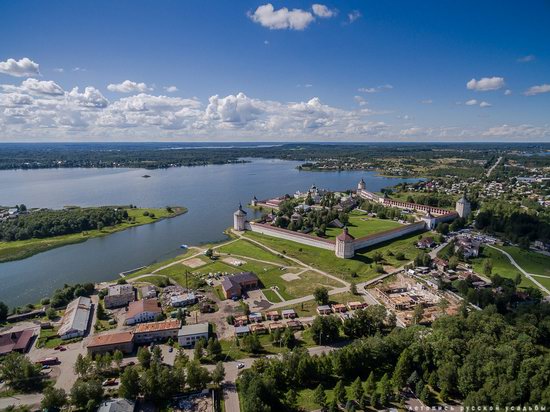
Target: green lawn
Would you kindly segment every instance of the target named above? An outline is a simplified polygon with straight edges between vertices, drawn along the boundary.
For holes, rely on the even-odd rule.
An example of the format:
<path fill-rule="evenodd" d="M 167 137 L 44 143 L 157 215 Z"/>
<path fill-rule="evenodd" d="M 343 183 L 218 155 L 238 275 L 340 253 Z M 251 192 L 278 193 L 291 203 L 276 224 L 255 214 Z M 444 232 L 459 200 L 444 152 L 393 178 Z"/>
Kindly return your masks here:
<path fill-rule="evenodd" d="M 387 219 L 379 219 L 374 217 L 370 217 L 365 213 L 357 211 L 353 211 L 349 215 L 348 229 L 350 234 L 356 238 L 363 237 L 372 234 L 392 229 L 401 226 L 401 224 L 395 221 Z M 329 227 L 326 231 L 327 238 L 334 238 L 342 233 L 342 229 Z"/>
<path fill-rule="evenodd" d="M 278 308 L 278 310 L 290 309 L 294 309 L 299 317 L 309 317 L 317 315 L 317 310 L 318 304 L 314 300 L 310 300 L 310 301 Z M 352 301 L 363 301 L 363 298 L 360 296 L 351 294 L 350 292 L 341 293 L 329 296 L 330 300 L 330 304 L 339 303 L 346 303 Z"/>
<path fill-rule="evenodd" d="M 480 255 L 478 258 L 472 259 L 472 263 L 474 271 L 480 274 L 483 274 L 483 261 L 486 259 L 491 259 L 493 266 L 492 275 L 497 274 L 503 277 L 511 279 L 515 279 L 516 275 L 520 273 L 518 269 L 510 263 L 509 259 L 503 254 L 496 250 L 486 246 L 480 248 Z M 522 281 L 519 287 L 536 287 L 536 285 L 522 275 Z"/>
<path fill-rule="evenodd" d="M 262 292 L 266 298 L 266 299 L 272 303 L 277 303 L 281 302 L 281 299 L 279 297 L 273 290 L 269 289 L 262 289 Z"/>
<path fill-rule="evenodd" d="M 255 244 L 244 239 L 240 239 L 231 243 L 226 244 L 216 248 L 216 251 L 223 253 L 245 256 L 282 265 L 292 265 L 288 260 L 275 255 Z"/>
<path fill-rule="evenodd" d="M 341 277 L 347 280 L 365 281 L 376 276 L 376 265 L 372 259 L 374 252 L 378 251 L 382 253 L 388 265 L 398 267 L 413 259 L 419 253 L 415 246 L 419 234 L 409 235 L 365 249 L 358 251 L 353 259 L 342 259 L 336 258 L 333 251 L 318 248 L 311 246 L 296 243 L 296 242 L 251 232 L 246 232 L 245 236 L 258 241 L 273 249 L 299 260 L 316 268 Z M 394 256 L 387 256 L 390 250 L 394 255 L 398 252 L 403 252 L 405 256 L 406 260 L 402 261 L 397 260 Z M 354 272 L 359 276 L 354 280 L 351 275 Z M 429 233 L 422 236 L 434 236 Z"/>
<path fill-rule="evenodd" d="M 237 347 L 234 339 L 228 340 L 220 340 L 223 355 L 227 356 L 227 360 L 234 360 L 251 357 L 262 357 L 269 354 L 275 354 L 284 352 L 288 350 L 285 346 L 281 347 L 277 344 L 273 344 L 270 339 L 270 334 L 259 335 L 260 344 L 261 343 L 264 351 L 260 354 L 255 355 L 245 351 L 241 350 L 240 347 Z"/>
<path fill-rule="evenodd" d="M 42 252 L 55 248 L 71 244 L 80 243 L 92 238 L 105 236 L 128 228 L 156 222 L 165 218 L 173 217 L 186 212 L 187 210 L 181 207 L 175 207 L 170 214 L 165 208 L 145 208 L 127 209 L 129 217 L 135 217 L 136 222 L 125 222 L 115 226 L 106 227 L 101 230 L 93 230 L 85 232 L 40 239 L 35 238 L 26 240 L 7 242 L 0 242 L 0 263 L 3 262 L 23 259 Z M 154 218 L 147 216 L 142 216 L 145 211 L 156 214 Z"/>
<path fill-rule="evenodd" d="M 543 285 L 545 287 L 550 290 L 550 278 L 546 278 L 539 276 L 533 276 L 533 278 Z"/>
<path fill-rule="evenodd" d="M 529 251 L 513 246 L 496 246 L 499 248 L 507 252 L 511 255 L 518 265 L 520 265 L 526 272 L 536 274 L 550 276 L 550 257 L 536 252 Z"/>

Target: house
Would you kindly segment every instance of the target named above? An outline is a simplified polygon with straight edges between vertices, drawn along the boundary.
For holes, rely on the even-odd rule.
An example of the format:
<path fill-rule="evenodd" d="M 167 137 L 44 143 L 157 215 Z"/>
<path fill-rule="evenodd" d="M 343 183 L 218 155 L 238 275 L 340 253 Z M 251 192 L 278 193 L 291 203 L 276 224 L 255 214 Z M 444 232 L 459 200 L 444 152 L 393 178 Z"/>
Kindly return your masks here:
<path fill-rule="evenodd" d="M 236 326 L 240 326 L 247 325 L 248 323 L 248 316 L 244 315 L 239 316 L 235 317 L 234 321 L 234 325 Z"/>
<path fill-rule="evenodd" d="M 107 309 L 120 307 L 128 305 L 128 303 L 135 300 L 135 292 L 133 286 L 128 284 L 123 284 L 119 285 L 115 285 L 109 286 L 107 295 L 104 299 L 105 308 Z"/>
<path fill-rule="evenodd" d="M 248 315 L 248 317 L 250 322 L 261 322 L 263 321 L 263 317 L 261 313 L 257 312 L 253 312 Z"/>
<path fill-rule="evenodd" d="M 165 321 L 145 323 L 138 324 L 134 331 L 135 344 L 140 344 L 165 341 L 171 338 L 175 341 L 177 340 L 181 322 L 176 319 L 163 320 Z"/>
<path fill-rule="evenodd" d="M 15 352 L 26 353 L 30 348 L 33 340 L 34 334 L 34 329 L 26 329 L 19 331 L 15 332 L 11 332 L 0 334 L 0 356 L 10 354 L 8 353 Z"/>
<path fill-rule="evenodd" d="M 366 303 L 357 301 L 351 301 L 353 302 L 348 302 L 347 306 L 349 309 L 350 310 L 356 310 L 364 308 L 366 305 Z"/>
<path fill-rule="evenodd" d="M 293 330 L 298 330 L 302 329 L 302 323 L 298 320 L 291 320 L 287 321 L 287 327 Z"/>
<path fill-rule="evenodd" d="M 283 324 L 279 322 L 271 322 L 268 326 L 270 332 L 272 332 L 276 330 L 282 330 L 286 328 L 287 327 Z"/>
<path fill-rule="evenodd" d="M 250 333 L 250 329 L 249 326 L 245 325 L 246 326 L 239 326 L 235 327 L 235 336 L 240 337 L 247 335 Z"/>
<path fill-rule="evenodd" d="M 135 409 L 135 403 L 129 400 L 121 398 L 117 398 L 111 399 L 102 402 L 96 412 L 133 412 Z"/>
<path fill-rule="evenodd" d="M 445 260 L 438 257 L 435 257 L 433 260 L 433 264 L 435 265 L 437 269 L 443 272 L 447 270 L 448 268 L 448 262 Z"/>
<path fill-rule="evenodd" d="M 342 304 L 333 304 L 332 307 L 332 311 L 335 313 L 342 313 L 347 311 L 346 305 Z"/>
<path fill-rule="evenodd" d="M 266 319 L 268 320 L 275 321 L 279 319 L 279 315 L 278 311 L 274 310 L 276 311 L 270 311 L 266 313 Z"/>
<path fill-rule="evenodd" d="M 89 342 L 87 346 L 88 354 L 95 355 L 93 354 L 100 353 L 113 352 L 117 350 L 127 354 L 132 353 L 134 346 L 134 334 L 130 331 L 124 331 L 122 332 L 109 333 L 101 335 L 94 335 Z"/>
<path fill-rule="evenodd" d="M 292 319 L 298 316 L 294 309 L 287 309 L 282 311 L 282 317 L 285 319 Z"/>
<path fill-rule="evenodd" d="M 328 305 L 321 305 L 317 307 L 317 311 L 319 315 L 326 315 L 332 313 L 332 310 L 330 306 Z"/>
<path fill-rule="evenodd" d="M 147 299 L 156 298 L 157 296 L 157 290 L 155 286 L 151 285 L 146 285 L 141 288 L 141 293 L 142 299 Z"/>
<path fill-rule="evenodd" d="M 254 273 L 250 272 L 242 272 L 242 273 L 230 276 L 224 276 L 221 282 L 221 284 L 224 294 L 227 299 L 240 298 L 244 290 L 248 290 L 256 288 L 259 286 L 259 279 Z"/>
<path fill-rule="evenodd" d="M 267 328 L 261 323 L 254 323 L 249 326 L 249 328 L 252 334 L 253 333 L 262 334 L 267 333 Z"/>
<path fill-rule="evenodd" d="M 435 242 L 433 238 L 431 237 L 421 238 L 417 243 L 417 247 L 421 249 L 426 249 L 435 246 Z"/>
<path fill-rule="evenodd" d="M 173 307 L 182 307 L 192 305 L 196 303 L 197 301 L 196 295 L 192 292 L 188 292 L 190 293 L 175 295 L 170 297 L 170 305 Z"/>
<path fill-rule="evenodd" d="M 185 347 L 193 347 L 197 341 L 201 339 L 208 340 L 209 336 L 209 324 L 206 322 L 197 324 L 189 325 L 183 325 L 178 333 L 178 342 L 180 346 Z"/>
<path fill-rule="evenodd" d="M 61 325 L 58 331 L 58 336 L 62 339 L 69 339 L 83 336 L 87 330 L 91 313 L 92 303 L 90 298 L 86 297 L 80 297 L 70 302 L 68 305 L 61 321 Z"/>
<path fill-rule="evenodd" d="M 132 302 L 129 304 L 125 323 L 128 325 L 133 325 L 138 323 L 149 322 L 154 321 L 162 312 L 157 299 L 153 298 L 151 299 L 144 299 L 137 301 Z"/>

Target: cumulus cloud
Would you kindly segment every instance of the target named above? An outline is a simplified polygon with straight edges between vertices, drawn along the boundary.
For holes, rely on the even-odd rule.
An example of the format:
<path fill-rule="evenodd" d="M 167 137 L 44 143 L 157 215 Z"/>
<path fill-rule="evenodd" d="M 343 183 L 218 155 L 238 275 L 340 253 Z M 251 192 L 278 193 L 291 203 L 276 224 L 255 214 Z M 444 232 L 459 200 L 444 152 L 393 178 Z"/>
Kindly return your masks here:
<path fill-rule="evenodd" d="M 22 82 L 21 87 L 25 90 L 36 93 L 48 95 L 63 95 L 64 93 L 63 89 L 53 81 L 40 81 L 33 78 L 29 78 Z"/>
<path fill-rule="evenodd" d="M 121 83 L 115 84 L 110 84 L 106 87 L 109 91 L 123 93 L 137 93 L 151 91 L 153 88 L 148 87 L 146 83 L 141 82 L 141 83 L 134 82 L 129 80 L 126 80 Z"/>
<path fill-rule="evenodd" d="M 321 18 L 330 18 L 336 15 L 336 11 L 334 10 L 329 9 L 326 5 L 318 4 L 313 4 L 312 7 L 313 14 Z"/>
<path fill-rule="evenodd" d="M 471 99 L 467 101 L 466 100 L 465 105 L 471 106 L 473 105 L 477 105 L 477 103 L 478 103 L 476 99 Z"/>
<path fill-rule="evenodd" d="M 478 91 L 486 91 L 497 90 L 503 87 L 505 83 L 504 78 L 500 77 L 485 77 L 478 80 L 474 78 L 468 81 L 466 85 L 468 89 Z"/>
<path fill-rule="evenodd" d="M 362 17 L 362 14 L 357 10 L 351 11 L 353 12 L 348 13 L 348 22 L 349 24 L 353 23 L 357 20 Z"/>
<path fill-rule="evenodd" d="M 316 19 L 311 12 L 300 9 L 294 9 L 290 10 L 285 7 L 275 10 L 271 3 L 259 6 L 253 13 L 248 13 L 249 17 L 252 21 L 272 30 L 282 29 L 303 30 Z"/>
<path fill-rule="evenodd" d="M 483 108 L 488 107 L 490 107 L 493 106 L 489 103 L 485 101 L 482 101 L 479 106 Z"/>
<path fill-rule="evenodd" d="M 166 86 L 165 85 L 164 90 L 169 93 L 173 93 L 178 91 L 178 88 L 175 86 Z"/>
<path fill-rule="evenodd" d="M 517 62 L 523 63 L 530 62 L 534 61 L 536 58 L 534 55 L 530 54 L 530 55 L 523 56 L 517 59 Z"/>
<path fill-rule="evenodd" d="M 31 77 L 40 75 L 39 64 L 38 64 L 26 57 L 17 60 L 10 58 L 5 61 L 0 62 L 0 73 L 6 74 L 11 76 L 20 77 Z"/>
<path fill-rule="evenodd" d="M 68 97 L 72 99 L 82 106 L 85 107 L 103 108 L 108 106 L 109 102 L 101 93 L 100 91 L 93 87 L 86 87 L 83 93 L 79 93 L 79 88 L 75 87 L 68 93 Z"/>
<path fill-rule="evenodd" d="M 506 89 L 508 90 L 505 90 L 504 95 L 508 96 L 512 94 L 512 91 L 510 89 Z"/>
<path fill-rule="evenodd" d="M 524 92 L 524 95 L 529 96 L 538 95 L 536 94 L 546 93 L 550 92 L 550 84 L 543 84 L 541 85 L 533 86 Z"/>
<path fill-rule="evenodd" d="M 488 137 L 509 138 L 533 138 L 545 138 L 550 137 L 550 129 L 548 126 L 544 127 L 525 124 L 515 125 L 510 125 L 504 124 L 504 125 L 492 127 L 483 132 L 482 136 Z"/>

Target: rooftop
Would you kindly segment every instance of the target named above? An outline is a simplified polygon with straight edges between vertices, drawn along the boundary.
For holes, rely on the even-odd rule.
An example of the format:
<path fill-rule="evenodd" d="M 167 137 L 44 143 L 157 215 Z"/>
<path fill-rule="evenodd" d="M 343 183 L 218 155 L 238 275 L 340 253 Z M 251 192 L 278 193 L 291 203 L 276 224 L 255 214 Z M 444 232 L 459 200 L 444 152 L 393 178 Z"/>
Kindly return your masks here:
<path fill-rule="evenodd" d="M 26 329 L 21 331 L 7 333 L 0 335 L 0 355 L 7 354 L 15 350 L 25 350 L 34 335 L 34 329 Z"/>
<path fill-rule="evenodd" d="M 58 335 L 63 335 L 72 330 L 84 331 L 87 329 L 91 308 L 91 299 L 87 297 L 80 297 L 70 302 L 61 321 L 61 325 L 58 331 Z"/>
<path fill-rule="evenodd" d="M 97 335 L 93 336 L 88 345 L 88 347 L 98 347 L 108 345 L 128 343 L 133 340 L 133 333 L 130 331 L 120 332 L 110 333 L 102 335 Z"/>
<path fill-rule="evenodd" d="M 146 312 L 161 313 L 162 311 L 160 307 L 156 298 L 152 298 L 150 299 L 145 299 L 137 301 L 130 302 L 127 313 L 127 318 L 131 318 L 139 314 Z"/>
<path fill-rule="evenodd" d="M 174 319 L 169 320 L 154 322 L 144 323 L 140 324 L 135 328 L 134 332 L 135 334 L 142 333 L 148 333 L 161 331 L 175 329 L 179 329 L 181 324 L 180 320 Z"/>
<path fill-rule="evenodd" d="M 209 330 L 209 324 L 206 322 L 202 323 L 201 323 L 190 325 L 186 325 L 182 326 L 178 334 L 178 336 L 194 335 L 201 334 L 208 334 Z"/>
<path fill-rule="evenodd" d="M 128 284 L 124 284 L 118 285 L 119 284 L 115 285 L 109 286 L 108 293 L 109 296 L 122 295 L 127 294 L 134 293 L 133 286 Z"/>

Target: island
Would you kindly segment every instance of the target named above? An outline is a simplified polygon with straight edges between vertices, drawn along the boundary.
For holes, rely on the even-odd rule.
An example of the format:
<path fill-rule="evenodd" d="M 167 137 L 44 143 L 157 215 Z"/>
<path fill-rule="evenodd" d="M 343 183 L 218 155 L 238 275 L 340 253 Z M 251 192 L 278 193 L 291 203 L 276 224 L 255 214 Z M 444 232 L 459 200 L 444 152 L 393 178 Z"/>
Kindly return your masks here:
<path fill-rule="evenodd" d="M 24 204 L 13 207 L 0 207 L 0 263 L 9 261 L 20 260 L 57 247 L 83 242 L 91 238 L 104 236 L 133 227 L 157 222 L 164 219 L 178 216 L 187 212 L 186 208 L 179 206 L 169 206 L 162 208 L 142 208 L 134 205 L 116 206 L 84 207 L 70 206 L 59 210 L 47 209 L 28 209 Z"/>

